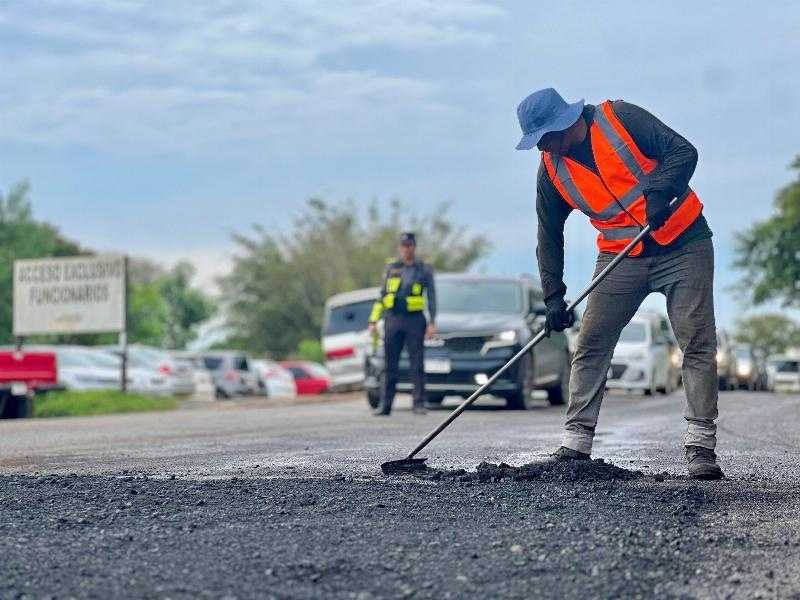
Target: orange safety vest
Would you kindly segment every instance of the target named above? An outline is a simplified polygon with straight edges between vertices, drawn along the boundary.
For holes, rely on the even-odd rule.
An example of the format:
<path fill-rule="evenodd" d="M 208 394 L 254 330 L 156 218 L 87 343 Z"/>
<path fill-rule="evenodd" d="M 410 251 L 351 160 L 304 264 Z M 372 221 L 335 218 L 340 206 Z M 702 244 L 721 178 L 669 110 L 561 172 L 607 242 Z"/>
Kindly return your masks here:
<path fill-rule="evenodd" d="M 597 244 L 601 252 L 618 253 L 636 236 L 647 221 L 643 190 L 650 174 L 658 165 L 657 161 L 646 157 L 638 148 L 630 135 L 614 113 L 610 101 L 606 101 L 597 106 L 590 130 L 591 147 L 598 173 L 567 157 L 558 157 L 555 161 L 549 152 L 542 152 L 542 159 L 552 182 L 561 195 L 572 207 L 585 213 L 598 231 Z M 702 204 L 694 191 L 687 187 L 672 208 L 672 213 L 662 228 L 650 235 L 661 246 L 672 242 L 695 221 L 702 211 Z M 640 241 L 629 255 L 634 256 L 642 253 L 643 245 Z"/>

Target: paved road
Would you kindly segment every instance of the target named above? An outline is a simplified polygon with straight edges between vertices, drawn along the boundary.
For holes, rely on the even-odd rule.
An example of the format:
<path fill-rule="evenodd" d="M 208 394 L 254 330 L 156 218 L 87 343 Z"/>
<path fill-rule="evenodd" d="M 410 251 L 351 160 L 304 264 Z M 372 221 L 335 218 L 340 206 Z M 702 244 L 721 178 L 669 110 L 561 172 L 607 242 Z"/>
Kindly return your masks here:
<path fill-rule="evenodd" d="M 445 408 L 420 416 L 411 414 L 407 400 L 402 400 L 391 419 L 371 417 L 359 395 L 353 394 L 351 399 L 339 397 L 327 403 L 272 407 L 268 401 L 208 405 L 194 410 L 152 414 L 0 422 L 0 467 L 6 473 L 117 474 L 125 470 L 154 474 L 178 474 L 182 476 L 278 475 L 323 476 L 332 474 L 377 475 L 381 461 L 403 455 L 443 419 L 456 402 L 446 401 Z M 530 412 L 511 412 L 489 399 L 464 414 L 422 454 L 428 456 L 432 466 L 473 468 L 483 460 L 522 464 L 548 452 L 559 444 L 562 409 L 542 404 Z M 792 467 L 800 446 L 800 401 L 797 396 L 739 392 L 722 394 L 720 402 L 720 453 L 727 474 L 767 473 L 776 478 L 794 478 Z M 683 472 L 681 394 L 649 398 L 615 393 L 606 399 L 598 429 L 595 455 L 632 468 L 648 468 L 679 473 Z"/>
<path fill-rule="evenodd" d="M 338 397 L 328 403 L 270 407 L 269 401 L 218 405 L 166 413 L 0 423 L 0 598 L 49 596 L 194 598 L 573 597 L 800 597 L 800 469 L 800 397 L 738 392 L 721 395 L 720 453 L 727 480 L 702 484 L 683 478 L 681 393 L 666 397 L 610 396 L 603 408 L 595 454 L 623 469 L 593 463 L 588 469 L 510 470 L 501 475 L 471 474 L 482 460 L 524 465 L 558 446 L 561 409 L 545 405 L 526 413 L 505 411 L 489 401 L 465 413 L 424 453 L 436 469 L 421 478 L 386 478 L 378 467 L 387 458 L 400 457 L 445 416 L 446 408 L 416 417 L 404 401 L 390 420 L 370 416 L 362 400 Z"/>

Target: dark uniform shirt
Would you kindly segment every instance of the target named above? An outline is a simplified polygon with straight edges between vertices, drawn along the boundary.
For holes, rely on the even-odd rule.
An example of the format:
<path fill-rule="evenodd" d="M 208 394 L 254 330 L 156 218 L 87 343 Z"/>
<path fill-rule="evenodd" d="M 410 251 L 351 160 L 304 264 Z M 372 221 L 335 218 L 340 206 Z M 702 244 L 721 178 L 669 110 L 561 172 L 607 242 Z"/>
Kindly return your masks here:
<path fill-rule="evenodd" d="M 697 164 L 697 151 L 689 142 L 644 109 L 621 100 L 611 102 L 614 112 L 639 148 L 647 157 L 658 161 L 658 166 L 652 171 L 644 188 L 645 197 L 650 193 L 660 193 L 672 198 L 680 194 L 686 188 Z M 538 238 L 537 255 L 543 292 L 546 300 L 555 297 L 563 297 L 567 290 L 563 282 L 564 256 L 564 224 L 572 209 L 555 187 L 542 163 L 538 170 L 536 207 L 538 219 Z M 700 214 L 696 220 L 675 240 L 667 246 L 661 246 L 649 237 L 645 238 L 643 252 L 638 256 L 647 256 L 671 250 L 692 241 L 710 238 L 712 233 L 704 216 Z M 598 173 L 591 148 L 590 133 L 583 142 L 573 147 L 566 156 Z M 589 126 L 593 122 L 595 106 L 586 104 L 582 115 Z"/>
<path fill-rule="evenodd" d="M 402 263 L 401 278 L 401 284 L 396 295 L 398 299 L 405 298 L 410 295 L 412 286 L 415 281 L 419 281 L 423 286 L 426 291 L 427 299 L 427 310 L 431 323 L 434 323 L 437 311 L 436 294 L 432 267 L 418 259 L 414 264 L 408 265 Z M 384 282 L 381 294 L 382 298 L 386 292 L 385 286 L 386 278 L 384 275 Z M 405 304 L 396 301 L 395 306 L 399 307 Z"/>

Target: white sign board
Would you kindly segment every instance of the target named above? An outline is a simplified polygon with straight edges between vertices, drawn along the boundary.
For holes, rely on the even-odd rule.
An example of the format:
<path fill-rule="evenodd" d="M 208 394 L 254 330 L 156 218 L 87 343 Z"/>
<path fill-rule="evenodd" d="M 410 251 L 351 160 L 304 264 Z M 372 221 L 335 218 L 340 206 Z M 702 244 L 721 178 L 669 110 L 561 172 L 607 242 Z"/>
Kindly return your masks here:
<path fill-rule="evenodd" d="M 125 330 L 125 257 L 115 255 L 63 258 L 19 260 L 14 261 L 13 302 L 13 327 L 15 336 L 24 336 L 37 334 L 68 333 L 121 332 Z"/>

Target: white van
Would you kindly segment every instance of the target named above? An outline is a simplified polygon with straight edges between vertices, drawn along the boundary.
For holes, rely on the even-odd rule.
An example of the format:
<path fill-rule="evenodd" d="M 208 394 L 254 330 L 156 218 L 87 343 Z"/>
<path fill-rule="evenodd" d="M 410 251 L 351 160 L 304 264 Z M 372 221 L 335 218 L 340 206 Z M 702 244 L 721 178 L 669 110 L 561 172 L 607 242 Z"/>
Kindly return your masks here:
<path fill-rule="evenodd" d="M 774 355 L 769 357 L 767 366 L 768 380 L 768 387 L 771 391 L 780 392 L 800 392 L 800 357 L 794 353 L 786 355 Z"/>
<path fill-rule="evenodd" d="M 655 312 L 641 311 L 636 313 L 630 322 L 623 330 L 614 352 L 606 384 L 607 388 L 642 392 L 648 396 L 658 391 L 667 394 L 672 392 L 679 384 L 680 372 L 676 365 L 675 355 L 677 346 L 668 321 L 664 316 Z"/>
<path fill-rule="evenodd" d="M 331 389 L 356 388 L 362 387 L 365 377 L 365 355 L 373 342 L 368 331 L 368 321 L 371 310 L 380 293 L 380 289 L 375 287 L 337 294 L 326 301 L 322 335 L 322 345 L 325 356 L 326 367 L 331 374 Z"/>

